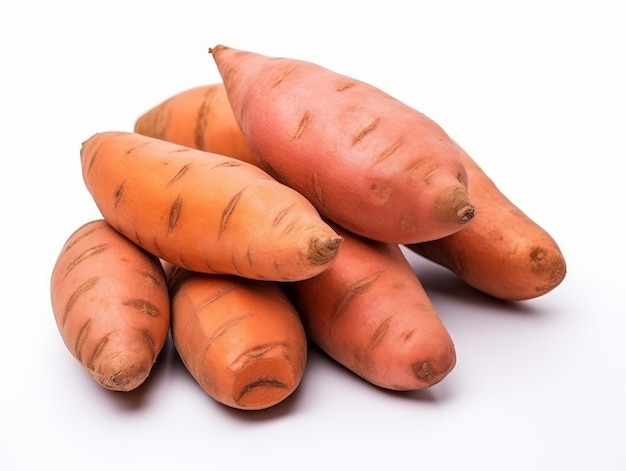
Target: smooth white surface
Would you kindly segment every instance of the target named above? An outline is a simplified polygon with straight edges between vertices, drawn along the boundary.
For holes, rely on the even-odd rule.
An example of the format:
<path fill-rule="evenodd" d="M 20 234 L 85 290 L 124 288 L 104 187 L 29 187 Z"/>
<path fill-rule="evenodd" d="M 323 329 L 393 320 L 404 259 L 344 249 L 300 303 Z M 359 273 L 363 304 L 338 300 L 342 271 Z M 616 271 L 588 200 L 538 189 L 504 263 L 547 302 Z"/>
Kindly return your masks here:
<path fill-rule="evenodd" d="M 0 427 L 0 470 L 115 470 L 288 469 L 623 470 L 626 409 L 624 320 L 623 163 L 625 159 L 626 7 L 619 1 L 455 2 L 368 2 L 186 1 L 167 2 L 4 2 L 0 5 L 2 178 L 2 291 Z M 313 350 L 302 385 L 292 397 L 274 409 L 253 413 L 230 410 L 215 403 L 195 385 L 168 344 L 148 382 L 136 392 L 116 395 L 97 386 L 71 357 L 57 331 L 49 301 L 49 275 L 63 242 L 77 226 L 100 216 L 81 180 L 79 145 L 95 131 L 131 130 L 135 119 L 149 107 L 186 88 L 220 80 L 207 48 L 220 43 L 269 55 L 306 59 L 377 85 L 435 119 L 474 156 L 507 195 L 554 236 L 568 260 L 568 277 L 555 291 L 539 299 L 511 305 L 494 301 L 465 287 L 446 271 L 413 257 L 416 269 L 457 344 L 458 366 L 443 382 L 427 391 L 403 394 L 377 390 Z"/>

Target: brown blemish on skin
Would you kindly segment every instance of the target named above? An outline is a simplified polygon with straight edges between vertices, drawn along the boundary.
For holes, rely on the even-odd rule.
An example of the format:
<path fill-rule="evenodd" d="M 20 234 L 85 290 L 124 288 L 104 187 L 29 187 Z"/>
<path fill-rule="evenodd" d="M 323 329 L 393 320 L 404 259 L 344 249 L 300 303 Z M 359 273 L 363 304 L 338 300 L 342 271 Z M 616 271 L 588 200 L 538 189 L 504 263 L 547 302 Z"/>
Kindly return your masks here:
<path fill-rule="evenodd" d="M 159 311 L 157 307 L 153 304 L 146 300 L 140 299 L 132 299 L 122 303 L 122 305 L 134 308 L 142 313 L 147 315 L 151 317 L 159 317 Z"/>
<path fill-rule="evenodd" d="M 331 322 L 330 327 L 331 329 L 345 311 L 354 298 L 366 290 L 384 271 L 378 271 L 365 278 L 354 283 L 349 287 L 344 296 L 340 301 L 335 310 L 331 318 Z"/>
<path fill-rule="evenodd" d="M 204 141 L 205 132 L 208 126 L 207 116 L 209 115 L 214 100 L 216 95 L 216 88 L 208 87 L 204 94 L 196 116 L 196 124 L 193 132 L 195 147 L 199 149 L 203 149 L 205 145 L 205 139 Z"/>
<path fill-rule="evenodd" d="M 167 233 L 170 234 L 172 233 L 179 219 L 181 213 L 182 205 L 182 196 L 179 194 L 174 201 L 171 206 L 169 214 Z"/>
<path fill-rule="evenodd" d="M 124 191 L 125 179 L 116 189 L 114 195 L 114 207 L 117 208 L 122 199 Z"/>
<path fill-rule="evenodd" d="M 374 119 L 369 125 L 360 131 L 357 135 L 353 137 L 352 142 L 353 146 L 357 144 L 361 141 L 369 134 L 375 130 L 380 121 L 380 117 Z"/>
<path fill-rule="evenodd" d="M 65 306 L 61 324 L 63 328 L 68 318 L 69 313 L 76 303 L 80 297 L 92 289 L 99 281 L 100 277 L 96 276 L 88 279 L 80 285 L 78 287 L 71 295 L 68 300 Z"/>
<path fill-rule="evenodd" d="M 378 199 L 379 199 L 383 202 L 387 202 L 391 199 L 392 191 L 392 186 L 387 183 L 379 185 L 377 184 L 371 184 L 371 189 Z"/>
<path fill-rule="evenodd" d="M 245 189 L 242 189 L 237 193 L 233 196 L 227 205 L 222 214 L 221 222 L 218 235 L 218 239 L 220 238 L 227 226 L 229 220 L 233 213 L 235 208 L 241 197 Z"/>
<path fill-rule="evenodd" d="M 341 92 L 349 89 L 355 86 L 357 84 L 354 82 L 340 82 L 336 88 L 336 91 Z"/>
<path fill-rule="evenodd" d="M 369 342 L 367 348 L 369 350 L 373 350 L 376 346 L 380 344 L 388 332 L 391 324 L 392 317 L 390 316 L 383 320 L 376 329 Z"/>
<path fill-rule="evenodd" d="M 100 244 L 95 246 L 91 247 L 80 254 L 71 261 L 66 268 L 65 274 L 62 279 L 65 279 L 68 275 L 78 264 L 92 256 L 99 254 L 103 252 L 109 248 L 108 244 Z"/>
<path fill-rule="evenodd" d="M 374 160 L 374 166 L 382 162 L 392 155 L 402 146 L 403 142 L 402 138 L 398 138 L 398 139 L 376 156 Z"/>
<path fill-rule="evenodd" d="M 89 317 L 80 329 L 77 337 L 74 349 L 76 357 L 80 363 L 82 362 L 83 352 L 84 345 L 88 337 L 91 324 L 93 318 Z"/>
<path fill-rule="evenodd" d="M 190 164 L 185 164 L 177 173 L 168 183 L 168 185 L 170 185 L 178 180 L 189 170 L 190 166 Z"/>
<path fill-rule="evenodd" d="M 289 65 L 283 68 L 273 81 L 272 88 L 274 88 L 281 84 L 289 74 L 291 74 L 298 66 L 298 64 L 289 64 Z"/>
<path fill-rule="evenodd" d="M 307 125 L 310 118 L 310 116 L 308 112 L 306 112 L 302 117 L 299 122 L 297 127 L 293 135 L 292 140 L 296 140 L 300 138 L 304 130 Z"/>
<path fill-rule="evenodd" d="M 90 371 L 94 371 L 94 367 L 97 360 L 102 354 L 108 342 L 112 332 L 109 332 L 107 335 L 103 336 L 99 342 L 94 350 L 93 354 L 89 360 L 87 367 Z"/>
<path fill-rule="evenodd" d="M 319 175 L 317 172 L 313 172 L 312 176 L 313 194 L 314 194 L 319 206 L 323 208 L 324 206 L 324 201 L 322 189 L 322 186 L 319 180 Z"/>

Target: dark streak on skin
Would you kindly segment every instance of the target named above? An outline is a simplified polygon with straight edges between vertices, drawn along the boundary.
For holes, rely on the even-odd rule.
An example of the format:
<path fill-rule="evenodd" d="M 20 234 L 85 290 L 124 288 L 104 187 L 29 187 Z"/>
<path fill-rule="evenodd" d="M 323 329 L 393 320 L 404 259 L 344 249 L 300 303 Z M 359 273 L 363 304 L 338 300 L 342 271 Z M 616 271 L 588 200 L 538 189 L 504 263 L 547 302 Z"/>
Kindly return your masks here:
<path fill-rule="evenodd" d="M 117 208 L 123 196 L 124 188 L 124 187 L 126 180 L 124 180 L 117 188 L 115 191 L 114 196 L 114 207 Z"/>
<path fill-rule="evenodd" d="M 390 146 L 383 150 L 380 154 L 375 157 L 374 165 L 381 163 L 383 161 L 395 153 L 401 146 L 403 142 L 402 138 L 398 138 L 397 140 L 393 142 Z"/>
<path fill-rule="evenodd" d="M 272 88 L 274 88 L 281 84 L 284 79 L 295 70 L 298 66 L 298 64 L 294 64 L 282 70 L 280 75 L 275 79 L 273 85 L 272 83 Z"/>
<path fill-rule="evenodd" d="M 171 150 L 167 152 L 169 154 L 185 152 L 189 152 L 194 150 L 195 149 L 184 147 L 178 147 L 178 148 Z"/>
<path fill-rule="evenodd" d="M 233 196 L 226 207 L 223 212 L 219 231 L 218 238 L 219 239 L 224 231 L 233 212 L 245 189 L 241 190 Z"/>
<path fill-rule="evenodd" d="M 308 112 L 306 112 L 302 117 L 298 124 L 298 126 L 292 137 L 292 140 L 296 140 L 300 138 L 304 130 L 307 125 L 310 118 L 310 116 Z"/>
<path fill-rule="evenodd" d="M 349 288 L 332 315 L 330 327 L 332 329 L 333 325 L 337 322 L 352 300 L 359 294 L 366 290 L 384 271 L 378 271 L 366 278 L 358 281 Z"/>
<path fill-rule="evenodd" d="M 284 229 L 282 232 L 283 235 L 287 235 L 288 234 L 297 227 L 298 220 L 297 219 L 293 219 Z"/>
<path fill-rule="evenodd" d="M 160 288 L 161 286 L 161 282 L 159 278 L 154 276 L 152 273 L 143 271 L 138 272 L 142 277 L 148 281 L 148 283 L 156 287 L 156 288 Z"/>
<path fill-rule="evenodd" d="M 214 302 L 220 299 L 224 296 L 238 288 L 235 284 L 229 284 L 220 289 L 219 291 L 205 301 L 198 305 L 195 309 L 196 313 L 200 311 Z"/>
<path fill-rule="evenodd" d="M 99 153 L 100 147 L 97 147 L 91 155 L 89 161 L 87 165 L 87 173 L 89 173 Z"/>
<path fill-rule="evenodd" d="M 293 204 L 289 206 L 279 211 L 278 211 L 276 215 L 272 221 L 272 227 L 276 227 L 289 212 L 293 207 L 294 206 Z"/>
<path fill-rule="evenodd" d="M 337 86 L 336 91 L 341 92 L 351 88 L 355 86 L 357 84 L 354 82 L 344 82 L 342 83 L 341 83 Z"/>
<path fill-rule="evenodd" d="M 142 339 L 147 345 L 149 349 L 152 352 L 153 360 L 157 352 L 157 349 L 153 338 L 149 331 L 144 329 L 135 329 L 138 330 Z"/>
<path fill-rule="evenodd" d="M 208 87 L 204 95 L 196 116 L 196 125 L 194 129 L 194 139 L 195 147 L 199 149 L 203 149 L 205 144 L 204 135 L 206 129 L 208 125 L 207 116 L 212 106 L 211 106 L 216 94 L 216 89 Z"/>
<path fill-rule="evenodd" d="M 78 300 L 82 295 L 86 293 L 90 290 L 96 285 L 100 278 L 101 277 L 96 276 L 87 280 L 80 285 L 71 295 L 66 303 L 61 324 L 63 328 L 68 318 L 69 313 Z"/>
<path fill-rule="evenodd" d="M 233 158 L 232 160 L 227 160 L 220 162 L 217 164 L 211 167 L 211 169 L 213 169 L 221 167 L 238 167 L 242 165 L 242 162 L 238 161 Z"/>
<path fill-rule="evenodd" d="M 248 315 L 243 315 L 229 321 L 221 326 L 220 328 L 216 330 L 213 336 L 210 337 L 206 343 L 206 349 L 209 349 L 212 345 L 215 342 L 230 329 L 232 328 L 245 319 Z"/>
<path fill-rule="evenodd" d="M 65 253 L 67 252 L 73 247 L 80 241 L 86 237 L 90 236 L 92 234 L 99 229 L 101 228 L 97 226 L 90 230 L 81 234 L 80 236 L 74 239 L 67 245 L 63 251 Z M 90 224 L 94 224 L 95 222 L 93 223 L 88 223 L 88 225 Z"/>
<path fill-rule="evenodd" d="M 64 273 L 63 279 L 65 279 L 72 270 L 80 263 L 91 256 L 99 254 L 103 252 L 108 249 L 108 244 L 102 244 L 91 247 L 84 251 L 75 258 L 72 261 L 66 268 L 65 275 Z"/>
<path fill-rule="evenodd" d="M 140 236 L 138 232 L 136 230 L 135 233 L 135 239 L 136 243 L 140 246 L 143 246 L 143 244 Z"/>
<path fill-rule="evenodd" d="M 234 398 L 235 402 L 240 403 L 245 395 L 252 390 L 261 387 L 270 387 L 280 389 L 290 389 L 290 386 L 280 381 L 273 379 L 269 379 L 265 380 L 261 380 L 253 382 L 247 385 L 241 390 L 239 395 Z"/>
<path fill-rule="evenodd" d="M 169 185 L 175 182 L 181 178 L 189 169 L 190 168 L 190 164 L 187 164 L 183 166 L 178 172 L 168 183 L 168 185 Z"/>
<path fill-rule="evenodd" d="M 82 362 L 84 345 L 88 337 L 92 319 L 90 316 L 86 321 L 81 328 L 76 339 L 75 347 L 74 349 L 76 357 L 80 363 Z"/>
<path fill-rule="evenodd" d="M 171 206 L 169 216 L 167 234 L 171 234 L 175 227 L 175 226 L 179 219 L 181 211 L 182 203 L 182 196 L 179 194 L 174 201 Z"/>
<path fill-rule="evenodd" d="M 361 141 L 376 128 L 380 121 L 380 118 L 377 118 L 365 128 L 357 135 L 352 139 L 352 144 L 353 146 L 357 144 Z"/>
<path fill-rule="evenodd" d="M 251 254 L 251 249 L 249 245 L 248 246 L 245 255 L 246 260 L 247 260 L 249 265 L 252 266 L 253 264 Z"/>
<path fill-rule="evenodd" d="M 392 317 L 390 316 L 385 319 L 381 322 L 372 336 L 368 344 L 367 349 L 371 351 L 378 345 L 381 343 L 387 333 L 388 333 Z"/>
<path fill-rule="evenodd" d="M 92 356 L 89 361 L 87 366 L 89 370 L 93 371 L 95 363 L 100 356 L 104 350 L 106 345 L 108 342 L 112 332 L 109 332 L 108 334 L 102 337 L 102 338 L 96 347 Z"/>
<path fill-rule="evenodd" d="M 132 299 L 122 303 L 123 306 L 127 306 L 135 309 L 151 317 L 155 318 L 159 316 L 159 311 L 157 307 L 153 304 L 148 301 L 141 299 Z"/>
<path fill-rule="evenodd" d="M 312 176 L 313 186 L 313 191 L 316 199 L 321 208 L 325 207 L 324 206 L 324 201 L 322 189 L 322 185 L 320 183 L 319 179 L 319 175 L 317 172 L 313 172 Z"/>

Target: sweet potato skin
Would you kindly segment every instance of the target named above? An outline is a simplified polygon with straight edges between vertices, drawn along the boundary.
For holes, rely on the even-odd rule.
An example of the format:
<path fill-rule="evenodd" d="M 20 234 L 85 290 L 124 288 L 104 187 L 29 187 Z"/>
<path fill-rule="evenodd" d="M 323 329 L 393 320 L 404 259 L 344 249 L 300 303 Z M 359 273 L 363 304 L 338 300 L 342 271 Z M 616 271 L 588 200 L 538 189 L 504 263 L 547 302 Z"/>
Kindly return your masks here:
<path fill-rule="evenodd" d="M 146 380 L 166 340 L 169 329 L 170 317 L 169 297 L 164 272 L 157 258 L 135 245 L 116 231 L 103 220 L 94 220 L 80 227 L 66 241 L 53 268 L 50 282 L 51 304 L 58 328 L 64 342 L 70 352 L 100 385 L 113 391 L 128 391 L 136 389 Z"/>
<path fill-rule="evenodd" d="M 172 337 L 176 348 L 186 368 L 206 393 L 218 402 L 233 408 L 247 410 L 257 410 L 269 408 L 283 401 L 294 392 L 302 380 L 307 358 L 307 341 L 302 324 L 293 306 L 275 282 L 252 280 L 226 275 L 202 274 L 175 267 L 169 276 L 172 301 Z"/>
<path fill-rule="evenodd" d="M 370 240 L 353 234 L 340 227 L 334 226 L 344 241 L 335 263 L 326 271 L 310 279 L 282 285 L 299 312 L 309 338 L 336 361 L 371 383 L 386 389 L 403 391 L 427 388 L 441 381 L 455 367 L 456 355 L 453 341 L 413 270 L 398 245 Z"/>
<path fill-rule="evenodd" d="M 341 75 L 311 63 L 292 59 L 272 58 L 219 45 L 210 50 L 221 74 L 237 122 L 261 167 L 278 180 L 297 190 L 313 203 L 322 215 L 355 233 L 372 239 L 397 243 L 411 243 L 436 239 L 460 230 L 472 220 L 474 209 L 466 190 L 467 176 L 453 141 L 440 126 L 423 114 L 374 87 L 355 79 Z"/>
<path fill-rule="evenodd" d="M 235 274 L 249 278 L 288 281 L 313 276 L 326 268 L 333 260 L 342 239 L 323 221 L 310 202 L 297 192 L 275 180 L 261 169 L 231 157 L 201 151 L 136 133 L 110 131 L 96 134 L 82 144 L 81 157 L 84 181 L 104 217 L 115 229 L 152 254 L 175 265 L 199 272 Z"/>
<path fill-rule="evenodd" d="M 553 290 L 562 282 L 566 274 L 566 261 L 558 245 L 552 236 L 511 201 L 473 159 L 461 148 L 461 153 L 468 175 L 470 196 L 477 206 L 477 213 L 472 224 L 461 231 L 438 240 L 408 245 L 410 249 L 428 259 L 449 269 L 470 286 L 491 296 L 508 301 L 523 301 L 541 296 Z"/>
<path fill-rule="evenodd" d="M 134 130 L 138 133 L 201 150 L 233 157 L 254 165 L 258 165 L 238 126 L 231 108 L 223 83 L 219 82 L 188 89 L 168 98 L 142 114 L 135 122 Z"/>

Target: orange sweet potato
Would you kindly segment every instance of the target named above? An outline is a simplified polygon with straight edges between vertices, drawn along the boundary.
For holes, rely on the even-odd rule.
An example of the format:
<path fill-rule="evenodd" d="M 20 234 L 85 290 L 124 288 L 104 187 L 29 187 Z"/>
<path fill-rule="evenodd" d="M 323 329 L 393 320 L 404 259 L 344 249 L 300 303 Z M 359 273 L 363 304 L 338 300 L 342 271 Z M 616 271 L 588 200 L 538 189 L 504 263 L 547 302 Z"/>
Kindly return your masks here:
<path fill-rule="evenodd" d="M 468 173 L 470 196 L 479 209 L 471 225 L 461 231 L 438 240 L 408 245 L 415 252 L 451 270 L 470 286 L 497 298 L 512 301 L 526 300 L 546 294 L 560 284 L 566 275 L 566 261 L 558 245 L 549 233 L 515 205 L 496 185 L 475 161 L 465 152 L 460 150 Z"/>
<path fill-rule="evenodd" d="M 135 389 L 146 380 L 158 355 L 165 343 L 170 325 L 170 309 L 168 291 L 164 271 L 157 258 L 137 246 L 117 232 L 103 220 L 95 220 L 80 227 L 66 241 L 53 268 L 51 279 L 51 302 L 56 322 L 64 342 L 71 353 L 97 382 L 105 388 L 117 391 L 129 391 Z"/>
<path fill-rule="evenodd" d="M 233 157 L 252 164 L 257 165 L 256 160 L 239 129 L 232 111 L 223 83 L 220 82 L 188 89 L 168 98 L 142 114 L 135 122 L 135 132 L 197 149 Z"/>
<path fill-rule="evenodd" d="M 198 272 L 234 274 L 254 279 L 291 281 L 312 276 L 322 271 L 332 263 L 341 241 L 340 237 L 325 223 L 312 205 L 300 194 L 275 180 L 259 168 L 233 158 L 194 149 L 136 133 L 104 132 L 95 135 L 82 144 L 81 157 L 84 181 L 105 219 L 118 231 L 156 256 L 173 264 Z"/>
<path fill-rule="evenodd" d="M 172 335 L 175 347 L 187 369 L 206 393 L 219 402 L 233 408 L 251 410 L 265 409 L 281 402 L 293 393 L 300 383 L 303 376 L 307 357 L 307 340 L 300 320 L 293 306 L 275 282 L 252 280 L 226 275 L 203 274 L 173 267 L 168 277 L 171 289 L 172 303 Z"/>

